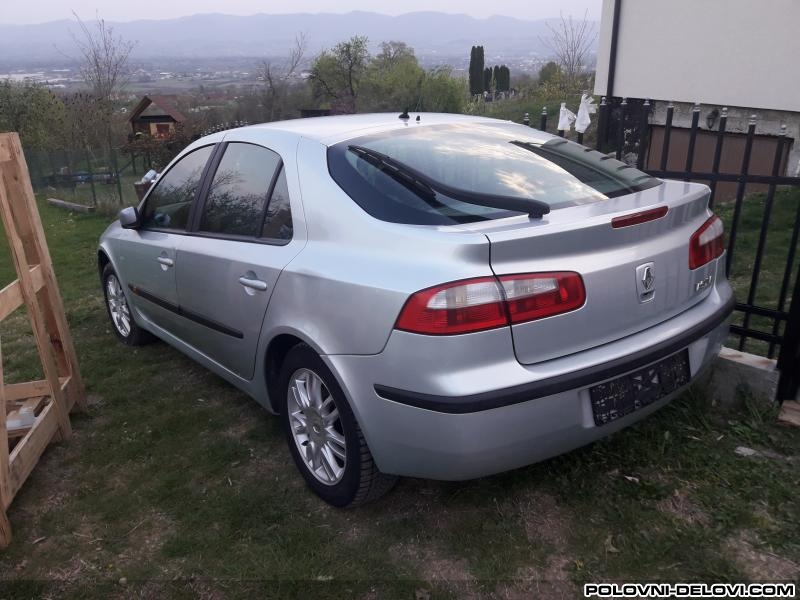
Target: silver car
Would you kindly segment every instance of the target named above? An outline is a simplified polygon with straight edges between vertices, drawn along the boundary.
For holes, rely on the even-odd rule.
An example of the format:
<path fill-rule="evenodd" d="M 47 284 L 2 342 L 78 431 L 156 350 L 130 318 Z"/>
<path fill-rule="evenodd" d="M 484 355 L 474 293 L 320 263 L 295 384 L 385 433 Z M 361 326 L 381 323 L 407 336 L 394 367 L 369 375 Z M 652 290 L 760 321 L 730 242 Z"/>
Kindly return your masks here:
<path fill-rule="evenodd" d="M 135 346 L 157 336 L 232 383 L 282 419 L 291 454 L 310 488 L 336 507 L 359 504 L 384 494 L 399 476 L 452 480 L 475 478 L 531 464 L 597 440 L 656 411 L 682 390 L 714 358 L 725 336 L 734 298 L 724 274 L 723 224 L 708 208 L 709 190 L 704 185 L 656 179 L 596 151 L 518 124 L 485 118 L 424 113 L 341 116 L 271 123 L 217 133 L 194 142 L 165 169 L 138 208 L 128 208 L 101 236 L 98 259 L 109 315 L 120 340 Z"/>

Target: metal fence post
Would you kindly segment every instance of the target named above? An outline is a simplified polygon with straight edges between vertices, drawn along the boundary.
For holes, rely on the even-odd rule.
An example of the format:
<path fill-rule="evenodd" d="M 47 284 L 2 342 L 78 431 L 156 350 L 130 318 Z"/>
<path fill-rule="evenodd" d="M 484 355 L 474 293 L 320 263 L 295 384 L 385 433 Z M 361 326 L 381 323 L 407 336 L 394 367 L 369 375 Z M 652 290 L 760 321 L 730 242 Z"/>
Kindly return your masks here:
<path fill-rule="evenodd" d="M 624 132 L 625 113 L 627 108 L 627 98 L 622 98 L 619 109 L 619 119 L 618 121 L 616 145 L 617 146 L 615 155 L 617 160 L 622 160 L 625 139 Z"/>
<path fill-rule="evenodd" d="M 738 225 L 740 217 L 747 180 L 756 125 L 757 115 L 753 114 L 750 118 L 748 124 L 748 130 L 745 145 L 739 181 L 730 231 L 728 249 L 726 256 L 726 275 L 730 277 L 730 272 L 736 240 Z"/>
<path fill-rule="evenodd" d="M 661 154 L 660 169 L 664 172 L 667 168 L 667 166 L 671 136 L 672 125 L 674 114 L 674 106 L 673 102 L 669 102 L 667 109 Z"/>
<path fill-rule="evenodd" d="M 97 201 L 95 185 L 94 174 L 91 163 L 91 156 L 88 145 L 85 148 L 85 154 L 87 166 L 87 170 L 89 174 L 89 178 L 92 196 L 93 205 L 96 206 L 97 205 Z"/>
<path fill-rule="evenodd" d="M 780 374 L 777 391 L 777 400 L 781 401 L 788 400 L 794 400 L 797 396 L 800 385 L 800 268 L 795 280 L 794 290 L 789 312 L 789 317 L 784 334 L 780 352 L 777 363 Z"/>
<path fill-rule="evenodd" d="M 605 96 L 604 95 L 598 108 L 597 135 L 596 144 L 596 149 L 601 152 L 602 152 L 607 136 L 607 126 L 608 120 L 607 116 L 608 110 L 608 104 Z"/>
<path fill-rule="evenodd" d="M 718 131 L 717 134 L 716 144 L 712 167 L 712 172 L 715 176 L 719 174 L 721 159 L 723 145 L 725 136 L 727 120 L 728 107 L 723 107 L 721 113 Z M 709 202 L 709 207 L 713 207 L 715 198 L 715 194 L 717 183 L 717 179 L 715 178 L 711 180 L 710 185 L 711 192 Z"/>
<path fill-rule="evenodd" d="M 700 111 L 700 103 L 695 103 L 692 110 L 692 117 L 689 142 L 688 146 L 685 169 L 686 175 L 684 181 L 690 181 L 693 167 L 696 139 L 698 130 Z"/>
<path fill-rule="evenodd" d="M 647 149 L 649 138 L 649 115 L 651 106 L 649 100 L 645 99 L 641 110 L 639 140 L 639 145 L 637 159 L 637 169 L 643 169 L 644 165 L 644 160 Z"/>

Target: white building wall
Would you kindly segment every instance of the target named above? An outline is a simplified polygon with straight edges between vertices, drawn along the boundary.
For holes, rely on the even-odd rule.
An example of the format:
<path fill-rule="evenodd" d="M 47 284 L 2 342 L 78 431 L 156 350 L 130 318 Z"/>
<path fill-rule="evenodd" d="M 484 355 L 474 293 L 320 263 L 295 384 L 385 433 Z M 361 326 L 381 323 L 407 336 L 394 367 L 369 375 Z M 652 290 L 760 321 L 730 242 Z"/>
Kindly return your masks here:
<path fill-rule="evenodd" d="M 800 0 L 621 0 L 621 7 L 613 96 L 619 96 L 800 112 Z M 595 94 L 606 95 L 614 0 L 603 0 L 596 75 Z"/>

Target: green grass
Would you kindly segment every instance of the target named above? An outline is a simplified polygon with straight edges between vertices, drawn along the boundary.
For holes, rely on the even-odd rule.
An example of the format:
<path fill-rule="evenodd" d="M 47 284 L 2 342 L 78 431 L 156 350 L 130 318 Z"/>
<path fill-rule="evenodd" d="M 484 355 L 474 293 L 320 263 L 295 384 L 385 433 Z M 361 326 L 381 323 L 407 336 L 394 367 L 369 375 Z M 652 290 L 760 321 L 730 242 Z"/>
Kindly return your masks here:
<path fill-rule="evenodd" d="M 533 596 L 576 597 L 579 582 L 614 579 L 739 580 L 756 578 L 763 564 L 800 565 L 800 433 L 774 425 L 774 416 L 749 404 L 726 416 L 711 407 L 708 392 L 699 385 L 653 417 L 602 442 L 535 466 L 472 482 L 444 483 L 406 479 L 385 499 L 357 510 L 338 510 L 325 505 L 306 490 L 291 461 L 276 420 L 248 398 L 162 343 L 132 350 L 116 342 L 106 320 L 95 268 L 95 242 L 108 220 L 94 215 L 72 215 L 41 203 L 42 217 L 91 402 L 86 414 L 73 414 L 73 439 L 50 447 L 10 508 L 15 542 L 0 557 L 2 597 L 222 597 L 451 598 L 492 593 L 500 597 Z M 19 381 L 36 375 L 36 359 L 22 312 L 1 328 L 7 380 Z M 763 454 L 745 459 L 733 453 L 740 444 L 758 449 Z M 5 254 L 0 257 L 0 281 L 14 279 Z"/>

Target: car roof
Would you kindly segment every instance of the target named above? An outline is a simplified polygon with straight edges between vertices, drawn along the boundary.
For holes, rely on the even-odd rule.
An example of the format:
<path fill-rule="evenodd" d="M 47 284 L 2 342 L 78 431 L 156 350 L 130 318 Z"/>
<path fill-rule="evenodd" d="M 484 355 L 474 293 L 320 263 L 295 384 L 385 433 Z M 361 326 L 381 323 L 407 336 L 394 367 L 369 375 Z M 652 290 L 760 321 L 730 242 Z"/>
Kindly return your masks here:
<path fill-rule="evenodd" d="M 400 130 L 409 127 L 421 127 L 437 125 L 475 123 L 511 123 L 507 121 L 502 121 L 485 117 L 440 113 L 409 113 L 410 119 L 399 119 L 400 112 L 391 113 L 379 113 L 303 118 L 254 125 L 246 127 L 241 130 L 290 133 L 318 141 L 326 145 L 330 145 L 359 136 L 387 131 Z M 553 136 L 543 134 L 545 139 Z"/>

